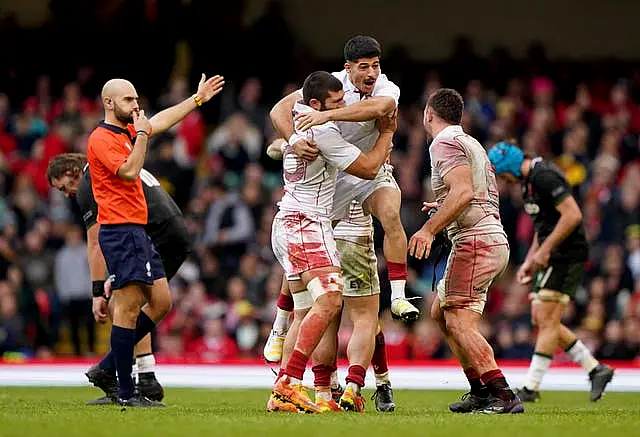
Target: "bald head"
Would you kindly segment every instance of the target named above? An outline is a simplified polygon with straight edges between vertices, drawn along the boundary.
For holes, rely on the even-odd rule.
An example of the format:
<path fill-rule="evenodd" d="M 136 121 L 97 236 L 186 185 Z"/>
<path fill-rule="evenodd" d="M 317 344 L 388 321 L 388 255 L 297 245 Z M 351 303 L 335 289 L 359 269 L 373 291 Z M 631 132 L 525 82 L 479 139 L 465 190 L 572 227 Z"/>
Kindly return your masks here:
<path fill-rule="evenodd" d="M 103 86 L 101 95 L 105 111 L 105 120 L 109 123 L 121 125 L 123 127 L 133 122 L 133 114 L 139 112 L 138 99 L 138 95 L 132 83 L 124 79 L 115 78 L 108 81 Z"/>
<path fill-rule="evenodd" d="M 132 83 L 124 79 L 115 78 L 108 81 L 103 85 L 101 96 L 103 100 L 108 97 L 112 99 L 123 95 L 129 93 L 136 94 L 135 89 Z"/>

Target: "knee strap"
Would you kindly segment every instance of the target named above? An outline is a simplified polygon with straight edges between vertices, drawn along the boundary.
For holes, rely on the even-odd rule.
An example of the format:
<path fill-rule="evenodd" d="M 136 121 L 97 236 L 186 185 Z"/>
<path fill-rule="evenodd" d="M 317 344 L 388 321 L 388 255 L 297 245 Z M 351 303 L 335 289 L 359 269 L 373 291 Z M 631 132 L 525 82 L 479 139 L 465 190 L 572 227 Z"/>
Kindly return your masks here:
<path fill-rule="evenodd" d="M 314 300 L 308 290 L 306 289 L 296 293 L 292 293 L 292 296 L 294 304 L 294 310 L 305 310 L 311 308 L 313 304 Z"/>
<path fill-rule="evenodd" d="M 322 274 L 308 282 L 307 288 L 314 302 L 321 296 L 330 292 L 335 292 L 342 293 L 344 283 L 341 274 L 338 272 L 334 272 L 330 273 Z"/>

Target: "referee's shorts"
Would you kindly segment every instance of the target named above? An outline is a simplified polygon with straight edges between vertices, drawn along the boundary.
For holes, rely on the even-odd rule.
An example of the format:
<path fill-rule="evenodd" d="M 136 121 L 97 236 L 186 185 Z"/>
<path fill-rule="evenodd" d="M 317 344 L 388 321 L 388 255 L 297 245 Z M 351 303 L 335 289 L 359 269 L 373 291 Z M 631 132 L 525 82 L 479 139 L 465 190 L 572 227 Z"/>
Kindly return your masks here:
<path fill-rule="evenodd" d="M 152 286 L 154 281 L 166 277 L 162 261 L 151 240 L 146 233 L 142 225 L 132 224 L 124 224 L 110 225 L 106 224 L 100 226 L 98 240 L 106 262 L 107 268 L 112 278 L 112 290 L 120 289 L 132 282 L 138 282 Z"/>

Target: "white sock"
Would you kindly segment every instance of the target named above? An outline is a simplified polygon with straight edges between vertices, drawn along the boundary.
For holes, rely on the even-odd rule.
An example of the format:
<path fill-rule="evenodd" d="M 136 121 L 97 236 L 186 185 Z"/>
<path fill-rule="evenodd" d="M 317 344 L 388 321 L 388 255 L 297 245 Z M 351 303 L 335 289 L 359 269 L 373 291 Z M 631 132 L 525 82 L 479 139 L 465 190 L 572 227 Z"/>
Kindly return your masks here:
<path fill-rule="evenodd" d="M 528 390 L 539 391 L 541 383 L 552 362 L 552 358 L 534 352 L 524 385 Z"/>
<path fill-rule="evenodd" d="M 288 324 L 291 312 L 287 311 L 277 308 L 276 318 L 273 324 L 273 330 L 279 333 L 286 333 L 288 329 Z"/>
<path fill-rule="evenodd" d="M 400 299 L 404 299 L 405 297 L 405 288 L 406 280 L 392 280 L 390 281 L 391 293 L 391 300 Z"/>
<path fill-rule="evenodd" d="M 360 394 L 360 386 L 353 382 L 348 382 L 347 384 L 347 388 L 351 388 L 354 393 L 359 394 Z"/>
<path fill-rule="evenodd" d="M 384 372 L 386 373 L 379 374 L 375 374 L 376 386 L 378 386 L 386 384 L 390 385 L 389 375 L 388 372 Z"/>
<path fill-rule="evenodd" d="M 332 389 L 337 389 L 339 386 L 340 385 L 337 371 L 335 371 L 331 374 L 330 385 Z"/>
<path fill-rule="evenodd" d="M 326 401 L 330 401 L 332 398 L 332 396 L 330 392 L 322 391 L 316 391 L 315 394 L 316 402 L 318 399 L 322 399 Z"/>
<path fill-rule="evenodd" d="M 578 339 L 566 352 L 569 354 L 573 361 L 581 365 L 584 370 L 589 373 L 600 363 L 593 356 L 589 350 L 583 342 Z"/>
<path fill-rule="evenodd" d="M 155 358 L 153 354 L 148 354 L 136 358 L 136 362 L 137 368 L 138 373 L 146 373 L 155 372 L 155 367 L 156 363 Z"/>

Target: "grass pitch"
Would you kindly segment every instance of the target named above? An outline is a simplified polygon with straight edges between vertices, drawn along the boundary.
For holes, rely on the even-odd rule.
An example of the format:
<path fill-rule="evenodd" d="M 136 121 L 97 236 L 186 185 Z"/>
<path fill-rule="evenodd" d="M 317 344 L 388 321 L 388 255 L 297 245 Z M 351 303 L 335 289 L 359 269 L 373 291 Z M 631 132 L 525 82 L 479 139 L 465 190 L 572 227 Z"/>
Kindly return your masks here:
<path fill-rule="evenodd" d="M 85 402 L 101 394 L 94 388 L 0 388 L 0 437 L 38 437 L 42 436 L 95 437 L 155 436 L 159 437 L 242 436 L 279 437 L 294 435 L 308 437 L 352 436 L 356 437 L 465 436 L 506 436 L 521 437 L 574 436 L 625 437 L 637 435 L 640 424 L 640 393 L 608 393 L 599 403 L 589 403 L 587 392 L 543 392 L 541 402 L 526 405 L 526 414 L 505 416 L 459 415 L 449 413 L 446 406 L 461 394 L 453 391 L 399 391 L 394 392 L 397 409 L 394 413 L 377 414 L 372 401 L 368 401 L 366 414 L 295 415 L 282 413 L 268 414 L 264 410 L 269 392 L 264 390 L 167 389 L 166 409 L 128 409 L 123 412 L 116 406 L 88 407 Z"/>

